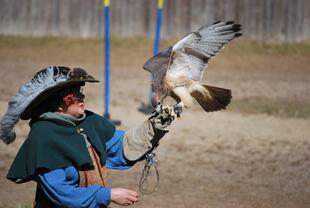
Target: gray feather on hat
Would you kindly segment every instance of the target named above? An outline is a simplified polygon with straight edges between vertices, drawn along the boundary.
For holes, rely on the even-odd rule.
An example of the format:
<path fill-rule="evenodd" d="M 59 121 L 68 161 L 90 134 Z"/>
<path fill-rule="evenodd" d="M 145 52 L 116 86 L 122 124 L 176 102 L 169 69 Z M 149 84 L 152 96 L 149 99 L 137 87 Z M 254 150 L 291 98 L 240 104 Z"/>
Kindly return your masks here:
<path fill-rule="evenodd" d="M 13 128 L 19 120 L 20 116 L 27 107 L 39 94 L 45 90 L 58 84 L 58 83 L 66 81 L 69 78 L 63 74 L 59 72 L 59 68 L 55 66 L 50 66 L 45 70 L 43 70 L 38 73 L 30 80 L 22 86 L 21 86 L 16 95 L 11 98 L 9 102 L 7 111 L 3 117 L 0 124 L 0 138 L 7 144 L 11 143 L 15 140 L 16 136 Z"/>

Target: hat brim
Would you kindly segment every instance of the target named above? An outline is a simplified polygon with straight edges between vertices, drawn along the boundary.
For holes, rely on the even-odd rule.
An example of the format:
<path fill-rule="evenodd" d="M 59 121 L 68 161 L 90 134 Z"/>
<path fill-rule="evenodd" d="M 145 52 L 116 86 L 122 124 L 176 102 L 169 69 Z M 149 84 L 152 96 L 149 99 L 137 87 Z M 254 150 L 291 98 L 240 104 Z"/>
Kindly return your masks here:
<path fill-rule="evenodd" d="M 36 107 L 37 107 L 45 100 L 52 95 L 65 88 L 71 86 L 76 86 L 74 85 L 81 86 L 85 85 L 85 82 L 90 82 L 92 83 L 99 82 L 98 80 L 91 78 L 90 79 L 76 80 L 69 80 L 62 82 L 61 82 L 54 86 L 50 87 L 46 89 L 42 92 L 37 95 L 36 98 L 31 101 L 31 102 L 23 112 L 21 113 L 20 118 L 20 119 L 25 120 L 31 119 L 33 115 L 33 113 Z"/>

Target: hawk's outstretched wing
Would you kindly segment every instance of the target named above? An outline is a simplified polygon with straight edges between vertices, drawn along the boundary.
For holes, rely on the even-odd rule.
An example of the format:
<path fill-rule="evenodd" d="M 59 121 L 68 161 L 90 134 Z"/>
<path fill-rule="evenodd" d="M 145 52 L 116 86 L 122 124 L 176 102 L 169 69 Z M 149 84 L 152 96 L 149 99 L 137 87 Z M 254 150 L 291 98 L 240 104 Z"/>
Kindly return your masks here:
<path fill-rule="evenodd" d="M 193 80 L 197 81 L 201 81 L 203 77 L 203 73 L 209 59 L 219 53 L 222 48 L 223 50 L 224 44 L 237 37 L 241 36 L 239 32 L 242 26 L 231 21 L 228 22 L 217 22 L 210 26 L 204 26 L 196 31 L 189 34 L 173 46 L 171 53 L 171 58 L 168 69 L 166 73 L 166 76 L 176 78 L 181 76 L 185 76 Z"/>
<path fill-rule="evenodd" d="M 189 34 L 173 46 L 164 50 L 148 60 L 143 66 L 144 69 L 152 73 L 152 92 L 151 103 L 155 108 L 158 102 L 162 102 L 167 96 L 172 96 L 177 102 L 181 102 L 188 106 L 192 104 L 192 98 L 193 96 L 206 112 L 223 109 L 228 105 L 231 99 L 231 90 L 205 85 L 199 82 L 203 79 L 203 73 L 210 58 L 216 55 L 224 46 L 228 42 L 235 38 L 240 36 L 241 25 L 235 24 L 231 21 L 227 22 L 222 22 L 217 22 L 210 26 L 204 26 L 196 31 Z"/>

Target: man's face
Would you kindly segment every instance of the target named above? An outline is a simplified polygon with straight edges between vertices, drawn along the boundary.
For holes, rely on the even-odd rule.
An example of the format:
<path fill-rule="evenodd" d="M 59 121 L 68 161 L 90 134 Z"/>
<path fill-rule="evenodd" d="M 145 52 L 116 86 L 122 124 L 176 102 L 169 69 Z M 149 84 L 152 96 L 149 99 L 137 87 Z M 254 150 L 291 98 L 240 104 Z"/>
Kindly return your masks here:
<path fill-rule="evenodd" d="M 64 113 L 75 117 L 78 118 L 83 115 L 85 111 L 85 107 L 84 100 L 85 96 L 82 92 L 82 88 L 80 87 L 71 87 L 73 88 L 69 88 L 67 92 L 64 94 L 63 99 L 64 102 L 62 108 L 62 113 Z"/>

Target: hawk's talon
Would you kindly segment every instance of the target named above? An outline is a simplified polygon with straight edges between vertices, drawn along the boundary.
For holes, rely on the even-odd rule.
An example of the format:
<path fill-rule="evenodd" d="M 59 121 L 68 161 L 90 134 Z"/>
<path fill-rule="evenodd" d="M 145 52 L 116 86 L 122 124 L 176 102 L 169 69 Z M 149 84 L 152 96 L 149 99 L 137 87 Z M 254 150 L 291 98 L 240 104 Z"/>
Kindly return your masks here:
<path fill-rule="evenodd" d="M 179 102 L 181 103 L 178 103 L 175 105 L 173 107 L 174 112 L 177 116 L 177 118 L 180 118 L 180 114 L 181 114 L 183 110 L 183 105 L 184 107 L 183 103 Z"/>

